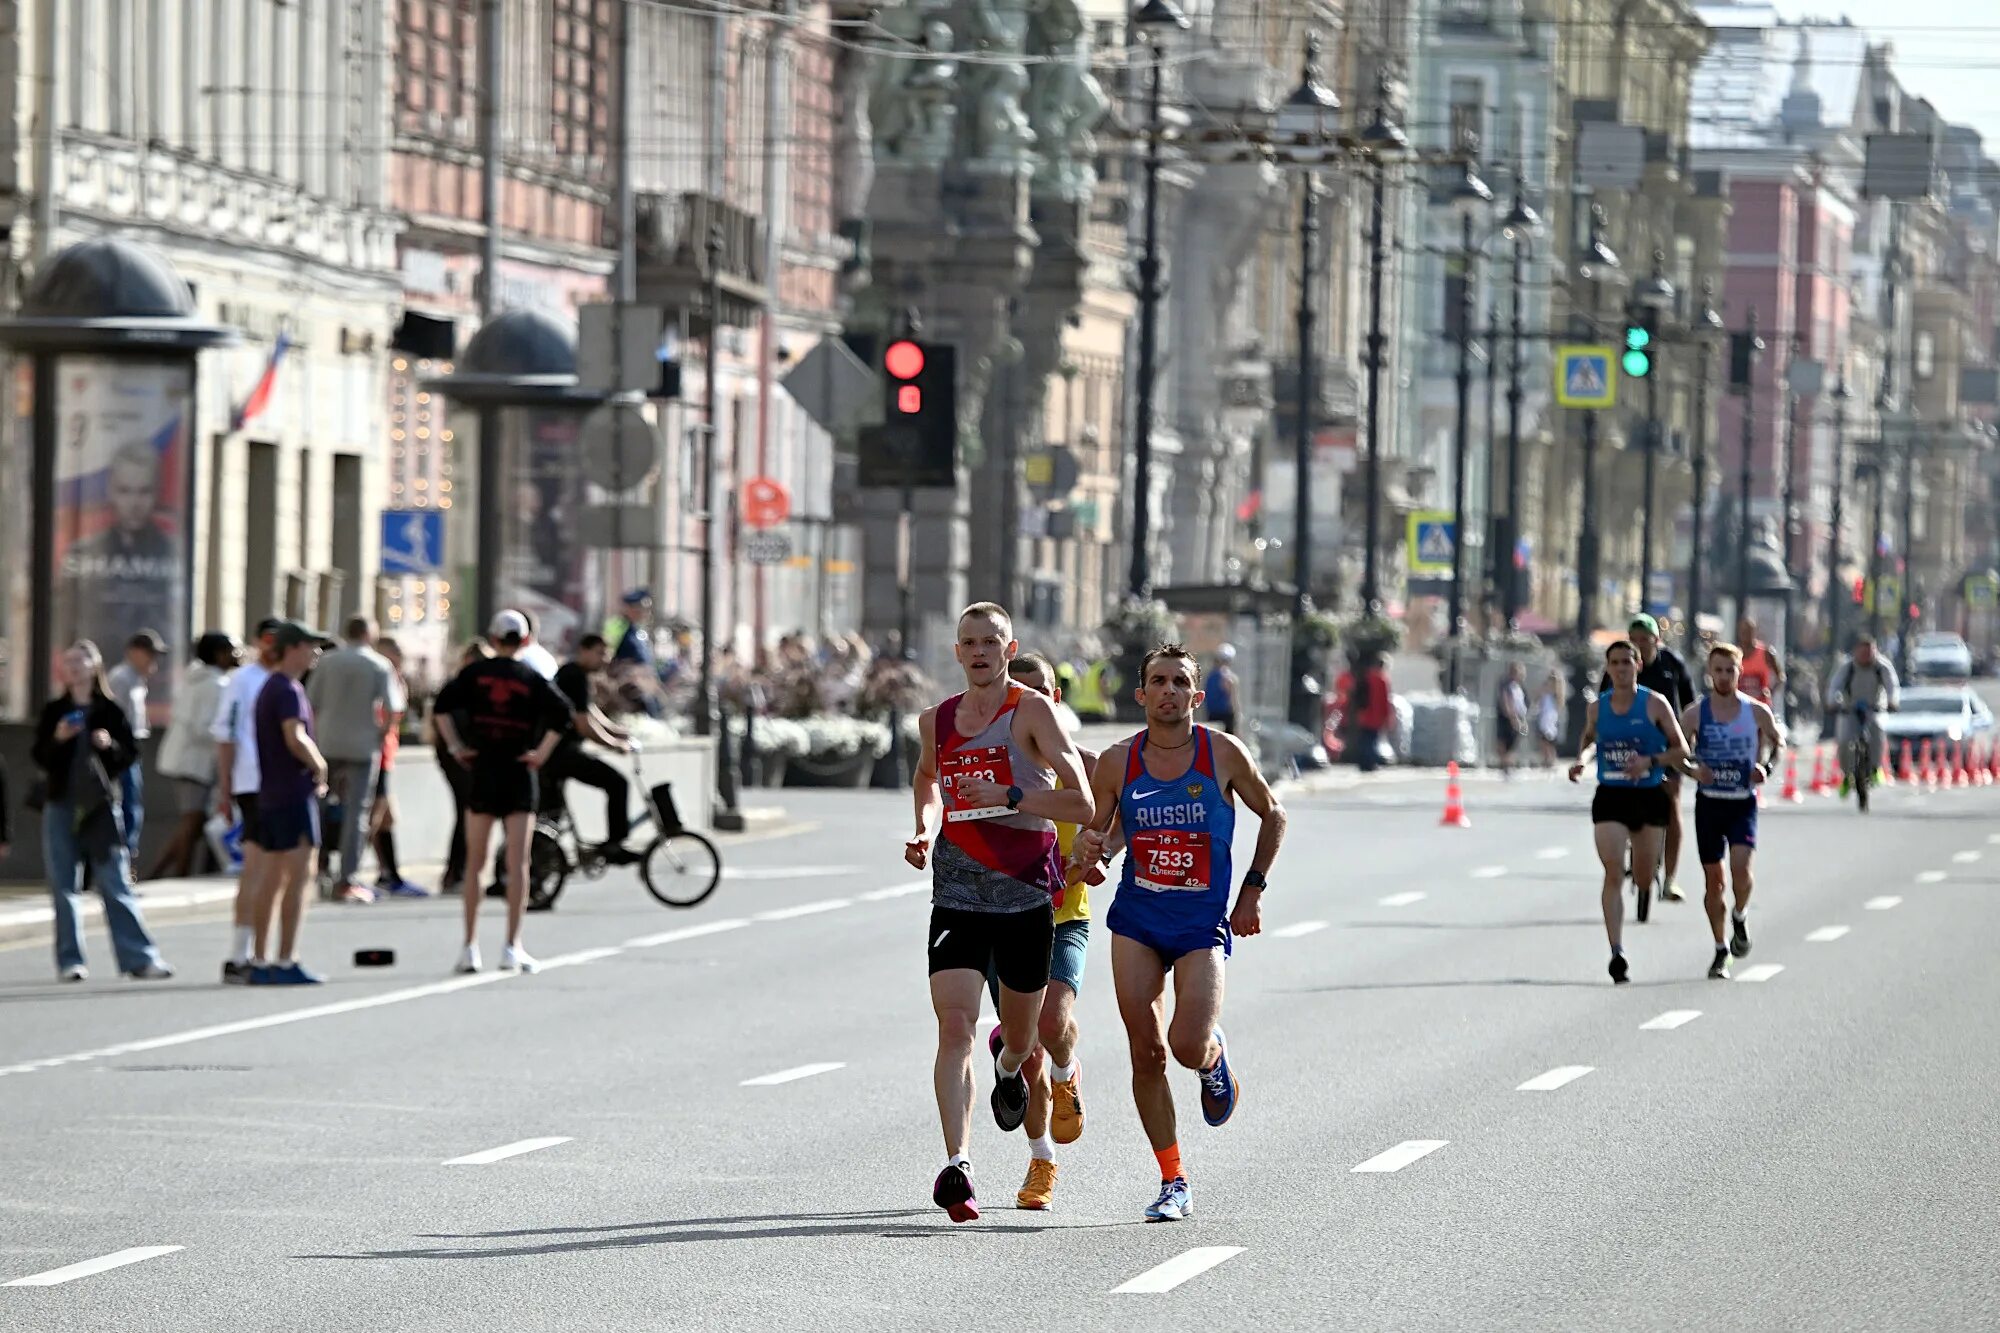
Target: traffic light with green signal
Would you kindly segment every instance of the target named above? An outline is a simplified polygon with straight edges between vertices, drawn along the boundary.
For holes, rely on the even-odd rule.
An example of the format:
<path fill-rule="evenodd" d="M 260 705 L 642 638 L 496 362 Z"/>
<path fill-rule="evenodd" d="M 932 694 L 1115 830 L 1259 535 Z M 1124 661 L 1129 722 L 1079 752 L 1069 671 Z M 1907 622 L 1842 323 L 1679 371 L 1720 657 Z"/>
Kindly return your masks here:
<path fill-rule="evenodd" d="M 1622 353 L 1621 364 L 1626 375 L 1633 378 L 1643 378 L 1650 374 L 1652 367 L 1652 346 L 1654 338 L 1649 319 L 1628 319 L 1624 334 L 1624 349 Z"/>

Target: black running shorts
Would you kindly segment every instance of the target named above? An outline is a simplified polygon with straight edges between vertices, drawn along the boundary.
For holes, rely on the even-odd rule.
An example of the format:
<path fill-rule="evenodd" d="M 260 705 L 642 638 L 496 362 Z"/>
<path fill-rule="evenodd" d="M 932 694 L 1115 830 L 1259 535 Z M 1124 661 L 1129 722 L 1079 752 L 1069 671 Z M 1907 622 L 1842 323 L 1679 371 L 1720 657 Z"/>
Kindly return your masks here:
<path fill-rule="evenodd" d="M 1670 821 L 1671 798 L 1664 785 L 1649 787 L 1625 787 L 1599 784 L 1592 801 L 1592 821 L 1594 825 L 1608 823 L 1621 824 L 1635 832 L 1648 827 L 1666 828 Z"/>
<path fill-rule="evenodd" d="M 231 794 L 239 820 L 241 841 L 244 845 L 261 847 L 261 824 L 259 818 L 259 792 L 240 792 Z"/>
<path fill-rule="evenodd" d="M 1050 977 L 1054 936 L 1053 903 L 1042 907 L 1011 913 L 984 913 L 933 906 L 929 928 L 928 965 L 931 976 L 947 970 L 966 969 L 984 975 L 991 969 L 1005 988 L 1024 994 L 1045 989 Z"/>
<path fill-rule="evenodd" d="M 476 758 L 468 774 L 467 808 L 472 813 L 496 817 L 535 812 L 538 808 L 538 775 L 518 760 L 489 760 Z"/>

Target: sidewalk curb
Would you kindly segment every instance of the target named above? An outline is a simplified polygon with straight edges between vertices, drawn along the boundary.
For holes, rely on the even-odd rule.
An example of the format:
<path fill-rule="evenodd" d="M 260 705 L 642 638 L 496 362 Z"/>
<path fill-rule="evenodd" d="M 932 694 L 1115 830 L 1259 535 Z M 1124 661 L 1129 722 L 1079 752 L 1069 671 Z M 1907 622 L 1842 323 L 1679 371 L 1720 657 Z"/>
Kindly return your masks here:
<path fill-rule="evenodd" d="M 140 910 L 149 923 L 203 916 L 220 904 L 233 903 L 237 892 L 234 880 L 155 880 L 141 886 Z M 0 903 L 11 902 L 18 905 L 0 907 L 0 946 L 36 941 L 53 943 L 54 909 L 43 894 L 33 907 L 22 905 L 35 898 L 0 898 Z M 102 926 L 104 914 L 101 897 L 91 893 L 82 904 L 85 929 Z"/>

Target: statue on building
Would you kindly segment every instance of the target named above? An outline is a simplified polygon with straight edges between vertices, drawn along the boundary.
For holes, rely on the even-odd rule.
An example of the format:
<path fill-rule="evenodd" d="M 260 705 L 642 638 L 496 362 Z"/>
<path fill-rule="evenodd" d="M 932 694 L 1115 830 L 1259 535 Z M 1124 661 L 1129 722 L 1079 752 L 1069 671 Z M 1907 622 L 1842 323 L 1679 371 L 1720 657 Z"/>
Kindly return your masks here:
<path fill-rule="evenodd" d="M 1025 62 L 1030 25 L 1038 12 L 1045 7 L 1045 0 L 974 0 L 970 7 L 972 37 L 984 55 L 1003 58 L 975 66 L 972 170 L 1009 172 L 1029 166 L 1038 137 L 1022 107 L 1031 84 Z"/>
<path fill-rule="evenodd" d="M 953 98 L 960 64 L 950 57 L 953 41 L 950 25 L 939 18 L 926 23 L 921 47 L 926 54 L 919 58 L 877 57 L 869 104 L 877 160 L 919 166 L 940 166 L 952 156 L 957 113 Z"/>
<path fill-rule="evenodd" d="M 1096 185 L 1095 159 L 1098 146 L 1093 132 L 1109 108 L 1109 100 L 1089 67 L 1089 41 L 1081 33 L 1081 17 L 1073 0 L 1052 0 L 1047 13 L 1063 12 L 1052 29 L 1044 27 L 1044 34 L 1061 38 L 1060 44 L 1051 46 L 1050 59 L 1036 67 L 1029 99 L 1028 116 L 1040 149 L 1035 178 L 1036 189 L 1073 203 L 1088 197 Z M 1067 15 L 1075 15 L 1073 32 Z"/>

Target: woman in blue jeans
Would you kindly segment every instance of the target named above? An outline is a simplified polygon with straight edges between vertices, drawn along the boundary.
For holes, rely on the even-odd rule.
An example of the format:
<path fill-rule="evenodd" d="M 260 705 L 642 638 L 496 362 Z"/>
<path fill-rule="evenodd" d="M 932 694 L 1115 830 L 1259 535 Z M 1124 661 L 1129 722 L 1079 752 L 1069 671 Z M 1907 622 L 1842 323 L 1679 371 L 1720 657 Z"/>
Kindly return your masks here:
<path fill-rule="evenodd" d="M 86 980 L 79 875 L 86 862 L 105 901 L 105 913 L 121 973 L 137 979 L 163 979 L 173 976 L 147 931 L 131 888 L 129 854 L 122 824 L 120 776 L 136 761 L 137 751 L 128 720 L 106 690 L 100 653 L 94 644 L 84 639 L 66 651 L 60 662 L 65 691 L 43 706 L 31 754 L 46 776 L 44 852 L 54 902 L 56 963 L 61 981 Z"/>

